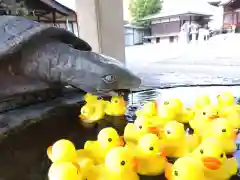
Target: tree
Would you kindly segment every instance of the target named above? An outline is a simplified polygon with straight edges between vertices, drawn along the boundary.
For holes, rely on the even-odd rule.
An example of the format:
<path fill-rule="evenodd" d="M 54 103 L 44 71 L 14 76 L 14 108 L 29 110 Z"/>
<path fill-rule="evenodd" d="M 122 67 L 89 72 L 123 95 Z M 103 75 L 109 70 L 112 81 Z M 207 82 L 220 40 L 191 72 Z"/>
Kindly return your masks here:
<path fill-rule="evenodd" d="M 17 0 L 0 0 L 0 8 L 3 12 L 3 14 L 8 15 L 26 16 L 28 16 L 29 13 L 28 10 L 25 5 L 24 1 L 22 0 L 18 2 L 15 1 Z"/>
<path fill-rule="evenodd" d="M 131 0 L 129 6 L 129 10 L 131 15 L 133 19 L 133 23 L 139 25 L 147 27 L 149 27 L 150 24 L 149 23 L 150 21 L 149 20 L 145 20 L 143 21 L 142 19 L 148 16 L 156 13 L 161 11 L 162 7 L 162 0 Z"/>

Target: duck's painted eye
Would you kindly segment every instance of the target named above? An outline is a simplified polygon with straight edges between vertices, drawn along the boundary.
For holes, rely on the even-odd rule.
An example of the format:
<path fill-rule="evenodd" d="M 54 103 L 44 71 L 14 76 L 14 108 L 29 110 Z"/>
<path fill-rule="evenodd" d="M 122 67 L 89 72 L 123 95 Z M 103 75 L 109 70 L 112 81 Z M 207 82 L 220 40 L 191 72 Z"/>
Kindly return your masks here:
<path fill-rule="evenodd" d="M 142 126 L 140 124 L 139 129 L 142 129 Z"/>
<path fill-rule="evenodd" d="M 108 142 L 112 142 L 112 138 L 108 138 Z"/>
<path fill-rule="evenodd" d="M 155 149 L 151 146 L 149 149 L 151 151 Z"/>
<path fill-rule="evenodd" d="M 226 129 L 222 129 L 222 132 L 226 132 Z"/>
<path fill-rule="evenodd" d="M 222 159 L 224 156 L 223 152 L 220 156 Z"/>
<path fill-rule="evenodd" d="M 205 112 L 201 113 L 205 116 L 207 113 Z"/>
<path fill-rule="evenodd" d="M 164 105 L 169 105 L 169 103 L 170 102 L 166 101 L 165 100 Z"/>
<path fill-rule="evenodd" d="M 114 100 L 114 103 L 118 103 L 119 101 L 118 100 Z"/>
<path fill-rule="evenodd" d="M 167 134 L 171 134 L 171 131 L 169 130 L 166 131 Z"/>
<path fill-rule="evenodd" d="M 103 77 L 104 82 L 109 83 L 114 83 L 116 80 L 116 76 L 114 75 L 107 75 Z"/>
<path fill-rule="evenodd" d="M 174 176 L 178 176 L 178 171 L 175 170 L 174 172 Z"/>
<path fill-rule="evenodd" d="M 124 166 L 125 165 L 125 161 L 121 161 L 121 165 Z"/>
<path fill-rule="evenodd" d="M 200 153 L 203 154 L 204 153 L 203 149 L 200 149 Z"/>

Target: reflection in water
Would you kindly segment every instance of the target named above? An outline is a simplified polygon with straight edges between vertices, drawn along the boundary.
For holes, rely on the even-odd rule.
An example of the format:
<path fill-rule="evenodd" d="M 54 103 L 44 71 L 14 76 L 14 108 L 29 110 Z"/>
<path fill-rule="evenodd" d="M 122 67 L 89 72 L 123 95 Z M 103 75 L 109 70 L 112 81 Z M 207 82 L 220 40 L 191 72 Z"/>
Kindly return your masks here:
<path fill-rule="evenodd" d="M 236 103 L 239 103 L 240 91 L 240 86 L 210 86 L 208 87 L 183 87 L 175 88 L 163 89 L 149 90 L 133 93 L 128 96 L 128 108 L 127 117 L 130 122 L 134 121 L 136 117 L 135 116 L 135 111 L 139 108 L 141 108 L 143 104 L 147 102 L 152 100 L 156 100 L 159 103 L 166 100 L 171 97 L 175 97 L 180 98 L 183 102 L 185 106 L 190 107 L 194 105 L 194 101 L 196 97 L 200 94 L 204 94 L 209 95 L 213 103 L 216 103 L 216 96 L 225 91 L 230 91 L 235 97 Z M 235 155 L 238 159 L 239 165 L 240 163 L 240 150 L 235 153 Z M 231 178 L 231 180 L 235 180 L 240 179 L 239 175 Z M 237 143 L 240 148 L 240 138 L 237 142 Z M 161 178 L 159 179 L 163 179 L 165 178 Z"/>

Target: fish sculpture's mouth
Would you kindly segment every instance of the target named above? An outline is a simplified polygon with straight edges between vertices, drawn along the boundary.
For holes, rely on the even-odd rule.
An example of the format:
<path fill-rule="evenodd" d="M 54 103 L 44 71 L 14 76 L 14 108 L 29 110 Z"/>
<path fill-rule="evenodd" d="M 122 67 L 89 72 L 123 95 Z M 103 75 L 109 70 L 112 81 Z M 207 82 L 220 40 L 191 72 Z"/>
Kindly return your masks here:
<path fill-rule="evenodd" d="M 115 89 L 117 90 L 113 89 L 97 89 L 97 94 L 95 95 L 102 96 L 116 96 L 121 95 L 128 94 L 132 91 L 129 89 L 130 90 L 126 89 Z"/>

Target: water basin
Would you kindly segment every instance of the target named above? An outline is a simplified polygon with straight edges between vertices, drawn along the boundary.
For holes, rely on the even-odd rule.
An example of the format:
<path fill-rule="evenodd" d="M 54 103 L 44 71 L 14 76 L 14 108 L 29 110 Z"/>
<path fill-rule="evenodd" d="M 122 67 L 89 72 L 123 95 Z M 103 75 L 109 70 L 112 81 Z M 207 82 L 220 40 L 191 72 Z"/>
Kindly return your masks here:
<path fill-rule="evenodd" d="M 54 142 L 62 138 L 66 138 L 74 142 L 77 148 L 81 148 L 86 140 L 92 140 L 96 139 L 97 134 L 100 129 L 98 128 L 86 128 L 82 127 L 77 119 L 81 103 L 78 104 L 70 105 L 66 107 L 62 107 L 51 111 L 48 116 L 44 117 L 42 121 L 33 124 L 20 131 L 13 132 L 0 142 L 0 180 L 43 180 L 47 179 L 47 173 L 50 163 L 46 155 L 46 148 Z M 128 111 L 126 115 L 129 121 L 134 121 L 134 113 L 137 108 L 141 107 L 142 104 L 150 100 L 157 100 L 159 103 L 171 97 L 177 97 L 181 98 L 186 106 L 192 106 L 195 98 L 200 92 L 204 94 L 209 94 L 214 102 L 216 101 L 216 96 L 222 92 L 228 90 L 233 92 L 237 102 L 240 95 L 240 87 L 236 86 L 228 87 L 197 87 L 160 89 L 138 92 L 128 95 L 126 98 L 128 102 Z M 156 179 L 160 180 L 164 180 L 164 176 L 159 177 L 141 177 L 141 180 L 152 180 Z M 240 151 L 235 153 L 240 162 Z M 234 180 L 240 179 L 237 175 L 231 178 Z"/>

